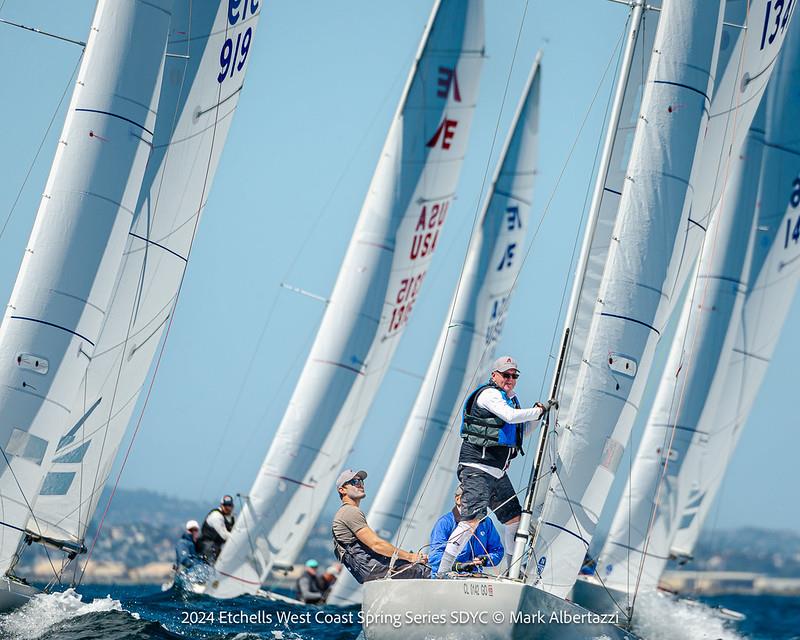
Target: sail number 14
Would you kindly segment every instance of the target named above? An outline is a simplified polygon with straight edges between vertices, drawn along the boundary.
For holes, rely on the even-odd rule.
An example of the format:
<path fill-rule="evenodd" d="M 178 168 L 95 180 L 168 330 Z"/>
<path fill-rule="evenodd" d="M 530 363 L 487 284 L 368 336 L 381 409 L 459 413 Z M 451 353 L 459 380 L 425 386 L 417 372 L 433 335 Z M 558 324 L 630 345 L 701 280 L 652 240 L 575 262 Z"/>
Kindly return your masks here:
<path fill-rule="evenodd" d="M 222 83 L 228 77 L 232 78 L 236 72 L 241 72 L 245 64 L 249 51 L 252 38 L 252 27 L 248 27 L 244 32 L 237 33 L 234 41 L 233 34 L 225 40 L 222 47 L 219 60 L 221 68 L 217 78 L 218 82 Z M 259 10 L 259 0 L 228 0 L 228 23 L 232 26 L 245 20 L 248 15 L 252 16 Z"/>
<path fill-rule="evenodd" d="M 794 221 L 792 216 L 788 216 L 786 220 L 785 243 L 784 248 L 788 248 L 790 239 L 796 244 L 800 241 L 800 215 Z M 795 210 L 800 204 L 800 176 L 794 180 L 792 193 L 790 199 L 790 205 Z"/>

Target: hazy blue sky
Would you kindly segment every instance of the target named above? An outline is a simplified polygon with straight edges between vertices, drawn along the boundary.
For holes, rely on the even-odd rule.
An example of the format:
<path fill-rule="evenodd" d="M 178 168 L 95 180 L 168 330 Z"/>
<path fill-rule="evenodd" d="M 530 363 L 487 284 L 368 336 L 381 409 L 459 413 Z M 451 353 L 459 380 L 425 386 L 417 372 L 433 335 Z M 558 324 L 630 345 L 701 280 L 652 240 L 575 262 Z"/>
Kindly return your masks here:
<path fill-rule="evenodd" d="M 280 288 L 282 281 L 324 296 L 329 294 L 432 4 L 431 0 L 264 0 L 244 91 L 199 232 L 161 368 L 121 484 L 212 501 L 223 492 L 247 492 L 279 422 L 323 312 L 322 303 Z M 556 318 L 581 212 L 585 205 L 611 79 L 600 80 L 616 57 L 625 26 L 626 8 L 603 0 L 528 3 L 521 0 L 486 0 L 487 54 L 467 162 L 434 262 L 402 344 L 350 460 L 369 471 L 368 492 L 374 495 L 414 398 L 443 321 L 477 209 L 536 50 L 544 44 L 540 166 L 532 223 L 547 215 L 523 271 L 499 349 L 517 356 L 524 374 L 517 388 L 525 402 L 539 399 Z M 796 303 L 749 424 L 743 435 L 712 521 L 718 526 L 755 525 L 800 529 L 795 502 L 797 432 L 794 378 L 800 353 L 800 335 L 793 331 L 800 314 Z M 0 25 L 0 54 L 6 62 L 0 113 L 0 226 L 4 222 L 63 92 L 73 90 L 69 78 L 78 60 L 80 48 Z M 0 243 L 0 300 L 8 299 L 63 122 L 62 105 Z M 84 40 L 95 3 L 89 0 L 0 1 L 0 16 Z"/>

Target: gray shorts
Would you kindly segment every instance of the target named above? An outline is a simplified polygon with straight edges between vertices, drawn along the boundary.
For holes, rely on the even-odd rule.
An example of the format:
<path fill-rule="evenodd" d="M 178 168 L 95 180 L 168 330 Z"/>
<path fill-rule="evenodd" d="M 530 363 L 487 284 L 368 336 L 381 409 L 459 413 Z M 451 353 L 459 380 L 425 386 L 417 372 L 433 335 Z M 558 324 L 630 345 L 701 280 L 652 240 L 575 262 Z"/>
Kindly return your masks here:
<path fill-rule="evenodd" d="M 463 491 L 461 509 L 461 520 L 471 520 L 484 517 L 487 513 L 487 508 L 491 508 L 498 520 L 504 524 L 521 514 L 521 506 L 507 473 L 498 479 L 485 472 L 473 467 L 458 465 L 458 475 Z"/>

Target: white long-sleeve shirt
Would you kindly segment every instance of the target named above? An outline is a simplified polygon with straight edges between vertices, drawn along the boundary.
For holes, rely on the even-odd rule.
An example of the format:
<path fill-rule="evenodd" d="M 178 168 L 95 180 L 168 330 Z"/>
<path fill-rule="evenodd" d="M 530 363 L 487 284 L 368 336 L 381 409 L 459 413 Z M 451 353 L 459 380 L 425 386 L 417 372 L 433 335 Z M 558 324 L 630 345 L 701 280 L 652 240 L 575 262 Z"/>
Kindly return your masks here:
<path fill-rule="evenodd" d="M 535 421 L 539 420 L 544 412 L 542 408 L 537 406 L 525 409 L 517 409 L 509 405 L 505 400 L 500 390 L 490 387 L 482 391 L 475 400 L 477 406 L 489 411 L 509 424 L 516 424 L 525 423 L 523 433 L 527 436 Z M 466 462 L 462 465 L 476 468 L 498 479 L 505 475 L 505 469 L 499 469 L 495 467 L 478 463 Z M 512 392 L 507 398 L 513 399 L 517 396 Z M 507 468 L 510 457 L 510 452 L 506 463 Z"/>

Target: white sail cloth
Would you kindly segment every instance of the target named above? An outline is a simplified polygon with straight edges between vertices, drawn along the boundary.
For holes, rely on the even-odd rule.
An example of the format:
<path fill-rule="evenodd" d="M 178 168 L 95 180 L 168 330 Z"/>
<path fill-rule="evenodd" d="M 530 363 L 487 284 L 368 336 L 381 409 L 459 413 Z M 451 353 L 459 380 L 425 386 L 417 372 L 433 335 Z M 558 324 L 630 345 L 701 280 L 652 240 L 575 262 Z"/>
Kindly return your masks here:
<path fill-rule="evenodd" d="M 691 187 L 691 178 L 706 122 L 721 19 L 721 2 L 697 1 L 665 2 L 660 19 L 637 129 L 610 248 L 568 418 L 560 433 L 564 439 L 557 444 L 558 460 L 547 460 L 556 466 L 542 515 L 542 523 L 534 549 L 536 568 L 527 577 L 558 597 L 566 596 L 575 579 L 592 536 L 630 432 L 657 341 L 665 323 L 674 294 L 683 245 L 681 231 L 687 224 L 690 208 L 684 205 Z"/>
<path fill-rule="evenodd" d="M 4 525 L 24 527 L 45 476 L 46 466 L 66 425 L 74 417 L 71 408 L 82 377 L 94 354 L 122 257 L 126 238 L 141 187 L 152 141 L 172 0 L 101 0 L 98 4 L 68 113 L 31 235 L 0 331 L 0 404 L 3 414 L 0 439 L 3 455 L 0 489 L 3 525 L 0 529 L 0 570 L 7 571 L 14 558 L 21 532 Z"/>
<path fill-rule="evenodd" d="M 489 193 L 472 235 L 458 286 L 450 306 L 432 358 L 395 452 L 368 514 L 368 521 L 379 536 L 405 548 L 422 549 L 428 544 L 431 527 L 452 500 L 450 488 L 455 482 L 455 468 L 461 441 L 457 432 L 463 403 L 468 393 L 484 379 L 490 367 L 508 309 L 513 287 L 522 265 L 522 254 L 528 227 L 538 155 L 539 105 L 541 78 L 540 63 L 541 55 L 537 55 L 512 123 Z M 347 573 L 339 578 L 328 599 L 328 604 L 348 604 L 360 601 L 360 585 Z"/>
<path fill-rule="evenodd" d="M 796 88 L 800 82 L 800 33 L 796 25 L 787 36 L 766 99 L 766 117 L 763 160 L 758 200 L 759 205 L 745 300 L 734 324 L 736 332 L 727 369 L 719 372 L 714 381 L 714 390 L 701 415 L 698 430 L 708 434 L 706 438 L 695 438 L 691 451 L 694 476 L 689 500 L 678 523 L 671 548 L 671 554 L 691 556 L 702 526 L 712 505 L 740 435 L 753 407 L 788 314 L 800 277 L 800 112 L 800 103 L 796 96 Z"/>
<path fill-rule="evenodd" d="M 152 153 L 133 222 L 125 227 L 125 255 L 92 361 L 83 377 L 79 375 L 80 391 L 70 404 L 71 423 L 61 432 L 53 462 L 35 507 L 36 522 L 45 535 L 62 541 L 82 542 L 123 437 L 141 393 L 175 304 L 200 216 L 203 212 L 238 101 L 252 50 L 261 2 L 243 0 L 229 16 L 229 1 L 217 0 L 200 4 L 189 0 L 175 0 L 160 98 Z M 33 520 L 27 527 L 36 531 Z"/>
<path fill-rule="evenodd" d="M 412 72 L 400 102 L 321 325 L 287 409 L 233 531 L 217 563 L 218 575 L 205 592 L 216 597 L 230 597 L 257 590 L 274 562 L 291 563 L 303 545 L 325 502 L 331 497 L 334 481 L 356 438 L 393 355 L 420 290 L 456 188 L 476 100 L 484 47 L 483 0 L 442 0 L 435 5 Z"/>
<path fill-rule="evenodd" d="M 696 475 L 688 462 L 687 453 L 692 441 L 707 439 L 708 433 L 697 431 L 700 415 L 711 391 L 713 378 L 728 368 L 734 332 L 728 331 L 731 321 L 738 313 L 744 298 L 751 241 L 754 226 L 763 143 L 763 122 L 755 122 L 730 177 L 720 210 L 714 215 L 700 259 L 693 290 L 687 297 L 665 369 L 630 476 L 603 548 L 597 559 L 597 568 L 605 586 L 628 594 L 655 589 L 668 558 L 670 545 Z"/>

